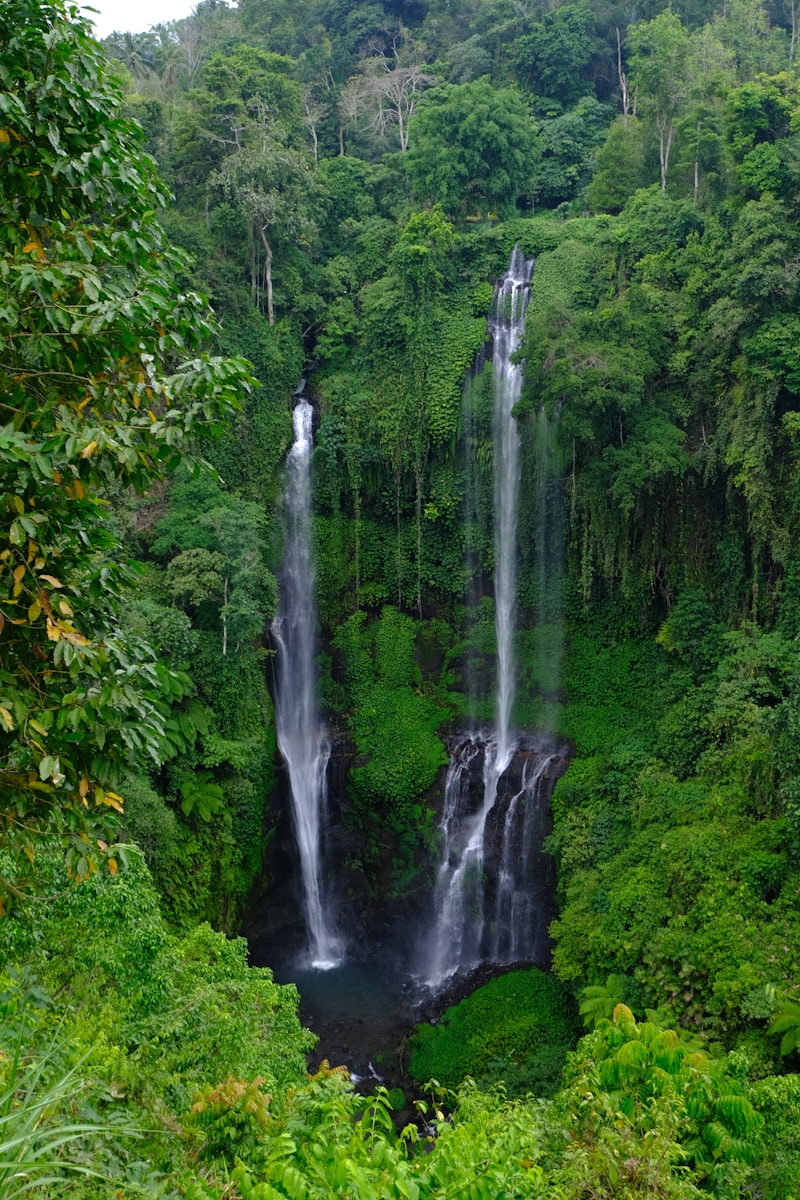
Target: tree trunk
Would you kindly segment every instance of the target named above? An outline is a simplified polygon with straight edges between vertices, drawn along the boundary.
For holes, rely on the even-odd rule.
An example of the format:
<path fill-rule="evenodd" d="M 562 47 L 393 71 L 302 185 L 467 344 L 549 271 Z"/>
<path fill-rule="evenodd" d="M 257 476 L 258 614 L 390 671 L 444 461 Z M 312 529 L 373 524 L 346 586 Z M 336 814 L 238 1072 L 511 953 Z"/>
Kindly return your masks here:
<path fill-rule="evenodd" d="M 274 326 L 273 293 L 271 268 L 272 260 L 272 251 L 263 226 L 259 222 L 259 231 L 265 250 L 265 274 L 267 293 L 267 310 L 268 322 L 270 326 Z"/>
<path fill-rule="evenodd" d="M 226 575 L 224 583 L 224 601 L 222 613 L 223 629 L 223 645 L 222 649 L 223 657 L 227 655 L 228 632 L 227 619 L 228 589 L 228 578 Z"/>
<path fill-rule="evenodd" d="M 627 127 L 630 111 L 630 95 L 628 87 L 627 78 L 622 65 L 620 29 L 617 26 L 616 31 L 618 50 L 618 75 L 620 84 L 624 123 Z"/>
<path fill-rule="evenodd" d="M 656 124 L 659 134 L 659 146 L 661 177 L 661 190 L 665 192 L 667 179 L 670 152 L 673 133 L 672 121 L 666 116 L 656 116 Z"/>
<path fill-rule="evenodd" d="M 340 156 L 345 156 L 344 133 L 344 126 L 340 122 L 338 129 L 339 150 Z"/>

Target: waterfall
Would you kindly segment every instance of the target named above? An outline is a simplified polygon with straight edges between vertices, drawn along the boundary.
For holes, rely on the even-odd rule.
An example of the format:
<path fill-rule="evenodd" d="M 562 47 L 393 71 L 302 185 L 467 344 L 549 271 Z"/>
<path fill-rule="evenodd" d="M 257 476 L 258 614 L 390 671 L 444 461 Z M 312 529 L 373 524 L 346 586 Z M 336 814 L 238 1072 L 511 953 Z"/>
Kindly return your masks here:
<path fill-rule="evenodd" d="M 549 953 L 549 904 L 552 887 L 552 865 L 543 852 L 542 845 L 549 830 L 549 804 L 556 773 L 560 770 L 560 755 L 553 753 L 532 753 L 524 759 L 521 780 L 504 803 L 498 803 L 491 813 L 490 822 L 496 822 L 497 832 L 493 840 L 498 849 L 495 898 L 491 941 L 487 949 L 487 957 L 498 962 L 529 960 L 544 961 Z"/>
<path fill-rule="evenodd" d="M 525 260 L 518 245 L 513 250 L 508 270 L 496 290 L 490 326 L 493 335 L 494 397 L 493 420 L 494 531 L 495 535 L 495 592 L 497 655 L 496 732 L 497 751 L 494 768 L 498 776 L 506 769 L 513 753 L 514 741 L 511 732 L 511 717 L 515 691 L 514 637 L 516 622 L 516 543 L 520 469 L 519 456 L 519 433 L 512 412 L 520 396 L 523 378 L 522 367 L 511 360 L 523 333 L 534 260 Z"/>
<path fill-rule="evenodd" d="M 272 629 L 277 648 L 275 672 L 275 713 L 278 745 L 288 768 L 294 828 L 300 857 L 304 909 L 311 965 L 323 970 L 336 966 L 341 958 L 341 945 L 330 926 L 321 881 L 321 840 L 326 811 L 326 771 L 331 747 L 318 713 L 315 697 L 315 637 L 314 570 L 311 549 L 311 508 L 312 406 L 301 398 L 293 411 L 294 442 L 287 457 L 284 508 L 286 523 L 285 557 L 281 573 L 279 612 Z"/>
<path fill-rule="evenodd" d="M 487 812 L 487 790 L 484 786 L 476 810 L 474 796 L 470 796 L 476 776 L 475 766 L 482 764 L 485 754 L 482 738 L 471 735 L 467 740 L 452 748 L 446 777 L 441 830 L 443 842 L 442 860 L 434 890 L 434 911 L 437 915 L 434 933 L 427 951 L 426 979 L 431 985 L 447 978 L 458 968 L 476 965 L 482 934 L 483 912 L 482 894 L 483 882 L 483 835 Z"/>
<path fill-rule="evenodd" d="M 499 744 L 494 734 L 474 733 L 453 745 L 445 781 L 445 797 L 441 824 L 442 856 L 434 888 L 434 927 L 421 952 L 424 982 L 435 990 L 457 973 L 467 971 L 484 962 L 546 961 L 549 954 L 548 924 L 555 914 L 551 910 L 554 885 L 552 862 L 541 847 L 549 829 L 549 807 L 554 783 L 566 767 L 565 749 L 524 738 L 505 771 L 498 770 Z"/>
<path fill-rule="evenodd" d="M 522 337 L 533 266 L 516 246 L 507 271 L 496 287 L 490 320 L 493 343 L 493 393 L 492 416 L 496 665 L 494 729 L 473 732 L 451 747 L 441 824 L 442 855 L 434 889 L 434 926 L 423 952 L 425 982 L 435 989 L 456 973 L 485 962 L 544 961 L 550 951 L 547 929 L 553 882 L 551 865 L 541 849 L 547 831 L 552 787 L 566 765 L 565 753 L 550 742 L 517 737 L 511 724 L 516 690 L 515 640 L 517 597 L 517 525 L 520 483 L 520 439 L 513 410 L 521 394 L 523 369 L 512 360 Z M 537 496 L 537 536 L 541 547 L 547 542 L 548 506 L 546 496 Z M 545 591 L 550 560 L 538 562 L 538 588 Z"/>

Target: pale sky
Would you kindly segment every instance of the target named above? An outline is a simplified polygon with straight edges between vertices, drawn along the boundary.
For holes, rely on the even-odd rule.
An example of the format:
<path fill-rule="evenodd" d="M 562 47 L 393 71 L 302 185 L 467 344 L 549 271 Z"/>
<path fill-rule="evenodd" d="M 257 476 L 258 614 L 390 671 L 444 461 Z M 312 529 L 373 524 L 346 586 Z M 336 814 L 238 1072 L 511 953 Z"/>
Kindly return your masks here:
<path fill-rule="evenodd" d="M 159 23 L 183 18 L 189 15 L 196 4 L 197 0 L 89 0 L 89 6 L 98 12 L 86 14 L 95 24 L 95 36 L 100 40 L 114 31 L 131 32 L 143 32 L 151 26 Z"/>

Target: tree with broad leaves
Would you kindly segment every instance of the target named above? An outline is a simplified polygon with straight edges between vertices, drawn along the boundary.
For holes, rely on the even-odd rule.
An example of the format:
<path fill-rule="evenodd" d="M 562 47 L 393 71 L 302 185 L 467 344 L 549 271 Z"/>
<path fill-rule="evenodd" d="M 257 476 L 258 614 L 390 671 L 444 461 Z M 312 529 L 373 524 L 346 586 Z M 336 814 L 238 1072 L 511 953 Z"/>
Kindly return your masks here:
<path fill-rule="evenodd" d="M 37 837 L 53 830 L 63 838 L 70 874 L 85 877 L 106 852 L 105 819 L 124 802 L 114 789 L 125 770 L 143 759 L 158 762 L 170 754 L 167 724 L 170 703 L 191 688 L 188 677 L 160 665 L 149 647 L 123 631 L 122 618 L 133 568 L 116 561 L 120 549 L 107 517 L 107 491 L 121 486 L 146 491 L 182 459 L 188 441 L 219 423 L 249 383 L 244 362 L 205 353 L 215 327 L 203 298 L 177 290 L 174 273 L 185 265 L 182 255 L 170 246 L 156 219 L 166 195 L 142 146 L 142 131 L 127 117 L 114 75 L 78 10 L 58 0 L 6 0 L 0 11 L 0 429 L 0 843 L 3 863 L 32 860 Z M 0 896 L 8 897 L 14 886 L 0 878 Z"/>

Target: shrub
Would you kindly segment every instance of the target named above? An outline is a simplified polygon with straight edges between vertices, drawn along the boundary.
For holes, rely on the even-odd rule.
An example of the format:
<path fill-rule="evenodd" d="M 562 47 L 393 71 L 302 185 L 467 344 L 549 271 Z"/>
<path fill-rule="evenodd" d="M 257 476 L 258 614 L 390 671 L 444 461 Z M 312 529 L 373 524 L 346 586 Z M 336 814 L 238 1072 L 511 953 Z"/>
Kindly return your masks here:
<path fill-rule="evenodd" d="M 529 1090 L 546 1095 L 554 1090 L 567 1052 L 574 1044 L 575 1036 L 568 991 L 555 978 L 540 969 L 511 971 L 479 988 L 463 1001 L 447 1010 L 438 1025 L 421 1024 L 413 1036 L 409 1073 L 420 1082 L 433 1078 L 448 1088 L 456 1088 L 469 1073 L 484 1085 L 502 1078 L 509 1092 L 519 1094 Z"/>

